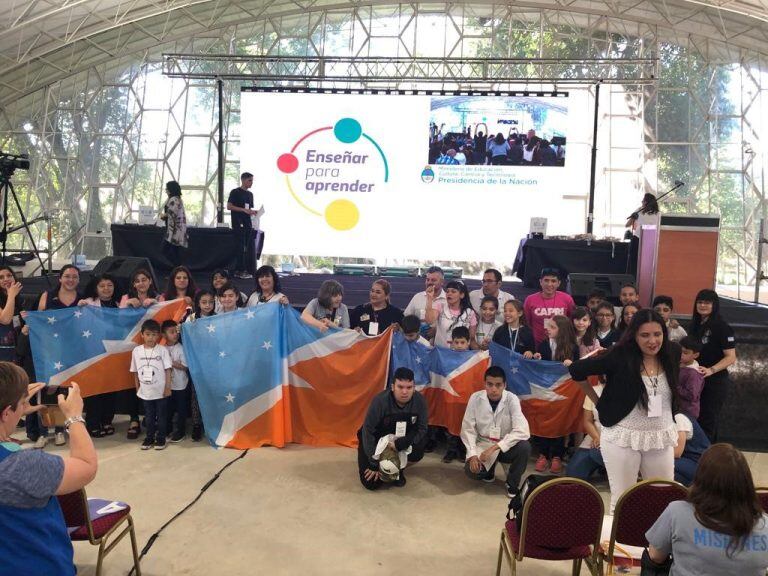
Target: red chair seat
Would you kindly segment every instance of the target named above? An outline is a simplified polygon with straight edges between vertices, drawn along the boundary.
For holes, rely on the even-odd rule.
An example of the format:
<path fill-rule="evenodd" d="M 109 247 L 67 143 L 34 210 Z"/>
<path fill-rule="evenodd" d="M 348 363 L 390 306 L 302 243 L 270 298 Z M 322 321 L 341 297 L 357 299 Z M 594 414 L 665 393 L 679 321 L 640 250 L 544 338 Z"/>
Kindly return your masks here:
<path fill-rule="evenodd" d="M 529 541 L 525 544 L 525 557 L 546 560 L 571 560 L 581 558 L 588 558 L 591 554 L 591 550 L 590 546 L 577 546 L 569 548 L 553 548 L 537 546 Z M 508 520 L 505 525 L 505 528 L 515 554 L 519 552 L 520 537 L 515 520 Z"/>
<path fill-rule="evenodd" d="M 94 536 L 96 540 L 100 539 L 112 529 L 117 524 L 125 518 L 130 512 L 130 507 L 127 505 L 125 509 L 103 516 L 92 521 Z M 89 540 L 88 530 L 87 526 L 79 526 L 69 533 L 72 541 Z"/>

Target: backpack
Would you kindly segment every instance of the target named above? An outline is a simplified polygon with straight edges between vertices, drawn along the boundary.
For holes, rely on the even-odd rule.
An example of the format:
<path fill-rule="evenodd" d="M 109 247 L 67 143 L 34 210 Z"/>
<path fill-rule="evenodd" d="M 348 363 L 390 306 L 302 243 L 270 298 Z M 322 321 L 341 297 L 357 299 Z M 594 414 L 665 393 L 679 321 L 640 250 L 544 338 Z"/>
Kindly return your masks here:
<path fill-rule="evenodd" d="M 523 482 L 519 491 L 509 502 L 506 518 L 515 520 L 517 526 L 518 532 L 522 530 L 522 514 L 524 505 L 527 498 L 536 488 L 549 481 L 561 477 L 556 475 L 529 474 Z"/>

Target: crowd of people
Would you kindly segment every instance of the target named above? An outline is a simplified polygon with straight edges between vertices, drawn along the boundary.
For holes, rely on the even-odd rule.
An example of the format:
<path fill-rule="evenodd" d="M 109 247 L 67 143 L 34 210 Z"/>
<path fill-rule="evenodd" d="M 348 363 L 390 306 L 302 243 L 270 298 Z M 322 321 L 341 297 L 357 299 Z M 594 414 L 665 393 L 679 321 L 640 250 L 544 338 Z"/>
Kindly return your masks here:
<path fill-rule="evenodd" d="M 373 337 L 393 325 L 408 341 L 457 350 L 487 350 L 492 341 L 529 359 L 561 362 L 584 390 L 583 427 L 586 433 L 557 438 L 533 437 L 517 396 L 508 391 L 504 367 L 492 366 L 484 374 L 484 388 L 470 397 L 458 437 L 430 426 L 426 400 L 415 388 L 413 371 L 406 367 L 395 367 L 391 387 L 374 397 L 358 434 L 358 470 L 361 484 L 369 490 L 406 484 L 405 469 L 445 442 L 444 462 L 462 460 L 469 479 L 494 483 L 498 463 L 506 464 L 506 495 L 515 498 L 532 451 L 537 453 L 534 470 L 588 479 L 604 471 L 611 491 L 611 512 L 619 496 L 640 477 L 674 479 L 693 488 L 688 504 L 666 512 L 648 536 L 655 560 L 675 551 L 677 539 L 667 540 L 668 524 L 681 531 L 676 513 L 709 529 L 738 537 L 765 532 L 765 517 L 754 514 L 748 488 L 740 497 L 751 515 L 732 521 L 713 508 L 700 515 L 703 491 L 723 489 L 721 483 L 745 472 L 722 472 L 711 466 L 700 472 L 711 443 L 717 440 L 718 420 L 729 386 L 728 369 L 736 360 L 734 332 L 719 314 L 719 298 L 713 290 L 698 291 L 688 333 L 673 318 L 673 298 L 657 295 L 651 309 L 640 306 L 637 288 L 629 283 L 621 288 L 620 307 L 614 307 L 598 289 L 589 295 L 585 306 L 577 306 L 569 294 L 561 291 L 558 270 L 543 269 L 539 291 L 520 302 L 502 289 L 502 274 L 493 268 L 483 272 L 482 287 L 471 292 L 461 280 L 445 281 L 443 271 L 435 265 L 426 271 L 425 290 L 414 295 L 403 311 L 390 303 L 391 287 L 385 278 L 373 281 L 367 302 L 350 309 L 344 303 L 344 288 L 337 280 L 326 280 L 301 314 L 303 322 L 320 330 L 352 329 Z M 43 450 L 18 451 L 9 438 L 23 415 L 27 433 L 36 448 L 45 448 L 49 431 L 37 416 L 42 407 L 34 404 L 41 385 L 27 385 L 35 380 L 20 284 L 11 268 L 0 268 L 0 361 L 0 479 L 14 489 L 0 488 L 0 508 L 42 508 L 41 518 L 52 522 L 58 513 L 52 495 L 70 492 L 88 483 L 97 469 L 92 439 L 115 434 L 113 422 L 118 398 L 128 407 L 130 440 L 141 435 L 140 402 L 144 413 L 142 450 L 163 450 L 169 442 L 184 442 L 191 419 L 193 441 L 202 439 L 203 424 L 180 339 L 179 323 L 148 320 L 141 325 L 142 343 L 133 350 L 130 368 L 136 390 L 81 398 L 77 386 L 58 402 L 67 422 L 54 430 L 55 444 L 65 444 L 65 428 L 71 439 L 70 458 L 46 455 Z M 208 287 L 197 287 L 189 270 L 181 265 L 172 270 L 164 290 L 156 286 L 149 270 L 134 271 L 127 294 L 117 294 L 117 280 L 107 274 L 93 277 L 82 291 L 77 267 L 63 267 L 56 287 L 42 294 L 31 309 L 46 310 L 80 306 L 145 308 L 162 301 L 183 299 L 188 306 L 183 323 L 233 311 L 245 306 L 290 305 L 274 268 L 264 265 L 256 271 L 254 293 L 245 295 L 231 282 L 227 270 L 215 270 Z M 54 548 L 40 562 L 58 562 L 72 550 Z M 49 472 L 34 479 L 34 492 L 29 487 L 29 469 L 44 465 Z M 743 467 L 736 450 L 731 452 L 734 470 Z"/>
<path fill-rule="evenodd" d="M 506 137 L 500 132 L 494 136 L 478 131 L 473 138 L 469 133 L 447 134 L 438 133 L 430 138 L 428 164 L 449 165 L 499 165 L 522 166 L 563 166 L 565 162 L 565 149 L 564 138 L 554 138 L 550 141 L 537 135 L 533 128 L 523 134 L 513 130 Z"/>

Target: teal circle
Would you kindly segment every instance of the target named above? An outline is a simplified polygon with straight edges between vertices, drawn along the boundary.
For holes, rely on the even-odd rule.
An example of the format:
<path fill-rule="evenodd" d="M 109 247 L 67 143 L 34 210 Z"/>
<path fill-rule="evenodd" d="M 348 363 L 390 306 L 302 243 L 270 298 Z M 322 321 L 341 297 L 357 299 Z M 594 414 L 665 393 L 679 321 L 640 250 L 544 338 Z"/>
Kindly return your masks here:
<path fill-rule="evenodd" d="M 340 141 L 344 143 L 352 143 L 358 140 L 362 134 L 362 128 L 359 122 L 352 118 L 344 118 L 339 120 L 334 127 L 334 136 Z"/>

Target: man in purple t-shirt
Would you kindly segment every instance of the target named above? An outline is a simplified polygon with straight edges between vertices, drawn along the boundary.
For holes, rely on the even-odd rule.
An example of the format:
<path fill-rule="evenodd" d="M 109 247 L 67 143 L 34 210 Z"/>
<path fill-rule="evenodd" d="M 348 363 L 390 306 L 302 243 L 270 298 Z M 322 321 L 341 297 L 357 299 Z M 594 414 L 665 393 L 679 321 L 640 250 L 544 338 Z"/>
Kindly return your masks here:
<path fill-rule="evenodd" d="M 543 321 L 556 315 L 562 315 L 570 317 L 575 307 L 575 303 L 570 295 L 558 290 L 561 283 L 558 270 L 551 268 L 545 268 L 541 270 L 540 279 L 541 291 L 527 297 L 524 303 L 524 314 L 527 325 L 532 329 L 535 342 L 537 347 L 546 337 Z"/>

